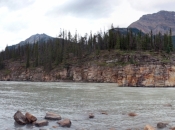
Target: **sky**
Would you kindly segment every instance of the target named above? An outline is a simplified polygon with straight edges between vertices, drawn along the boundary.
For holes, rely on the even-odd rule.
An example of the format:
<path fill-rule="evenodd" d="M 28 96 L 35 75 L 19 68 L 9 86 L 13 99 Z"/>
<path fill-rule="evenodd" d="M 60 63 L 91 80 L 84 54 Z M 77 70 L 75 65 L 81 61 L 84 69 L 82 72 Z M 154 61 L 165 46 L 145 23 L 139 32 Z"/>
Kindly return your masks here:
<path fill-rule="evenodd" d="M 57 37 L 62 29 L 72 32 L 72 35 L 76 30 L 80 35 L 84 35 L 89 32 L 96 33 L 101 30 L 108 30 L 111 26 L 112 23 L 114 27 L 127 27 L 133 22 L 139 19 L 142 15 L 147 14 L 155 13 L 161 10 L 174 11 L 175 0 L 0 0 L 0 50 L 4 50 L 7 45 L 10 46 L 18 43 L 21 41 L 23 41 L 32 35 L 45 33 L 46 34 L 53 37 Z"/>

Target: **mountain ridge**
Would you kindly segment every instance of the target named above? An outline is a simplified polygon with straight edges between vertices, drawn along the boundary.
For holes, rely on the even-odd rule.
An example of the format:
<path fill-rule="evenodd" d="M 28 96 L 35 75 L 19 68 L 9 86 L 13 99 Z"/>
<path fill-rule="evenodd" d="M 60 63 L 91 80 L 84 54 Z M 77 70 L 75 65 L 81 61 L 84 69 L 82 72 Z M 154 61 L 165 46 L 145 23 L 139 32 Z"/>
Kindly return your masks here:
<path fill-rule="evenodd" d="M 49 40 L 54 41 L 52 40 L 57 39 L 55 38 L 50 36 L 44 33 L 40 34 L 37 33 L 37 34 L 32 35 L 23 41 L 21 41 L 18 43 L 11 46 L 7 46 L 10 48 L 11 47 L 15 47 L 16 49 L 19 45 L 22 46 L 23 46 L 27 44 L 33 44 L 38 42 L 39 43 L 43 42 L 41 43 L 45 42 L 45 43 L 49 41 Z"/>
<path fill-rule="evenodd" d="M 163 34 L 165 33 L 169 33 L 170 28 L 171 28 L 173 37 L 173 42 L 175 45 L 175 12 L 173 11 L 165 11 L 163 10 L 156 13 L 150 14 L 146 14 L 139 18 L 140 19 L 132 23 L 128 26 L 128 29 L 131 29 L 133 32 L 138 33 L 140 30 L 143 34 L 150 33 L 152 29 L 153 33 L 154 34 L 158 34 L 159 32 Z M 38 33 L 31 36 L 25 40 L 11 46 L 8 47 L 13 47 L 17 48 L 20 45 L 33 44 L 38 42 L 39 43 L 45 43 L 49 41 L 50 40 L 52 41 L 57 38 L 55 38 L 48 35 L 44 33 L 40 34 L 38 34 Z M 126 34 L 127 30 L 127 28 L 115 28 L 112 30 L 117 31 L 118 31 L 122 34 Z"/>
<path fill-rule="evenodd" d="M 172 36 L 173 34 L 175 37 L 175 12 L 173 11 L 166 11 L 162 10 L 156 13 L 143 15 L 140 19 L 132 23 L 127 27 L 130 28 L 136 28 L 140 30 L 144 33 L 150 33 L 152 29 L 153 33 L 154 34 L 158 34 L 159 32 L 163 34 L 166 33 L 168 33 L 171 27 L 172 32 Z"/>

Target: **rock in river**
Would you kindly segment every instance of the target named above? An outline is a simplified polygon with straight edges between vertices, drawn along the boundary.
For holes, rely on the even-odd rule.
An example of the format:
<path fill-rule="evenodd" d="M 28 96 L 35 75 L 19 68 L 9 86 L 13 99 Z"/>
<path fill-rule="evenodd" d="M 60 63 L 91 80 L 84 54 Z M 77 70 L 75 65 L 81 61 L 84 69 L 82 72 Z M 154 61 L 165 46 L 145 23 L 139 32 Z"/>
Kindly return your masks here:
<path fill-rule="evenodd" d="M 17 111 L 14 115 L 14 120 L 20 125 L 25 125 L 26 123 L 26 117 L 20 112 L 22 111 Z"/>
<path fill-rule="evenodd" d="M 108 113 L 104 111 L 102 111 L 101 114 L 108 115 Z"/>
<path fill-rule="evenodd" d="M 40 121 L 36 121 L 35 124 L 37 127 L 47 126 L 48 125 L 48 121 L 47 120 L 44 120 Z"/>
<path fill-rule="evenodd" d="M 94 118 L 94 114 L 92 113 L 90 113 L 89 116 L 89 118 Z"/>
<path fill-rule="evenodd" d="M 165 128 L 167 124 L 168 123 L 164 123 L 160 122 L 158 123 L 157 124 L 157 128 Z"/>
<path fill-rule="evenodd" d="M 27 112 L 25 115 L 26 119 L 27 119 L 27 123 L 32 123 L 36 121 L 38 119 L 36 117 L 31 114 Z"/>
<path fill-rule="evenodd" d="M 71 121 L 69 119 L 65 119 L 58 122 L 58 124 L 62 127 L 70 127 L 71 125 Z"/>
<path fill-rule="evenodd" d="M 148 125 L 147 124 L 144 128 L 144 130 L 155 130 L 152 126 Z"/>
<path fill-rule="evenodd" d="M 132 112 L 127 114 L 132 117 L 137 116 L 137 114 Z"/>
<path fill-rule="evenodd" d="M 61 120 L 61 116 L 57 114 L 51 112 L 47 112 L 49 113 L 46 113 L 45 119 L 52 120 Z"/>

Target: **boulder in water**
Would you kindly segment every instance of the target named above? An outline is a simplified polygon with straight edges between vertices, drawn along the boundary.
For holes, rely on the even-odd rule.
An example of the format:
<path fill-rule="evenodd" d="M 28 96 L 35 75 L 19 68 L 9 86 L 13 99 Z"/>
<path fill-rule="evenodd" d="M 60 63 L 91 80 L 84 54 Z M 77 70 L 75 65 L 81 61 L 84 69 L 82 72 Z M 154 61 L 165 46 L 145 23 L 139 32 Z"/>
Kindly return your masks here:
<path fill-rule="evenodd" d="M 61 120 L 61 116 L 57 114 L 51 112 L 47 112 L 45 118 L 45 119 L 52 120 Z"/>
<path fill-rule="evenodd" d="M 108 113 L 104 111 L 102 111 L 101 114 L 108 115 Z"/>
<path fill-rule="evenodd" d="M 166 123 L 161 122 L 157 123 L 157 128 L 165 128 L 167 124 L 167 123 Z"/>
<path fill-rule="evenodd" d="M 58 122 L 58 124 L 62 127 L 70 127 L 71 126 L 71 122 L 70 119 L 65 119 Z"/>
<path fill-rule="evenodd" d="M 94 114 L 92 113 L 90 113 L 89 116 L 89 118 L 94 118 Z"/>
<path fill-rule="evenodd" d="M 52 128 L 57 128 L 59 126 L 52 126 Z"/>
<path fill-rule="evenodd" d="M 137 116 L 137 114 L 132 112 L 127 114 L 132 117 Z"/>
<path fill-rule="evenodd" d="M 26 119 L 25 115 L 23 115 L 21 111 L 17 111 L 14 115 L 14 119 L 16 122 L 17 123 L 20 125 L 25 125 L 26 123 Z"/>
<path fill-rule="evenodd" d="M 36 117 L 31 114 L 27 112 L 25 115 L 27 122 L 28 123 L 32 123 L 36 121 L 38 119 Z"/>
<path fill-rule="evenodd" d="M 144 128 L 144 130 L 155 130 L 152 126 L 148 125 L 147 124 Z"/>
<path fill-rule="evenodd" d="M 47 120 L 44 120 L 40 121 L 36 121 L 35 124 L 37 127 L 47 126 L 48 125 L 48 121 Z"/>
<path fill-rule="evenodd" d="M 170 104 L 164 104 L 165 107 L 172 107 L 172 105 Z"/>

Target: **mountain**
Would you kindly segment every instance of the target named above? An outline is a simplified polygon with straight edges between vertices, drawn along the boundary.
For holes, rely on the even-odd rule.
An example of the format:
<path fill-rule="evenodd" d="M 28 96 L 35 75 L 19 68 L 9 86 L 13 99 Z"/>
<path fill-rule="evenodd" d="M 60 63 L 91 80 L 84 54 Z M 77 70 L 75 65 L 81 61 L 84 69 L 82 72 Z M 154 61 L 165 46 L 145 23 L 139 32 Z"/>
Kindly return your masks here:
<path fill-rule="evenodd" d="M 22 44 L 28 44 L 26 43 L 30 44 L 33 44 L 37 42 L 42 42 L 40 41 L 44 42 L 48 42 L 49 40 L 53 40 L 54 38 L 43 33 L 44 34 L 36 34 L 31 36 L 24 41 L 23 41 L 18 44 L 24 45 Z"/>
<path fill-rule="evenodd" d="M 163 34 L 169 32 L 170 28 L 172 29 L 172 35 L 175 35 L 175 12 L 165 11 L 158 11 L 160 12 L 156 13 L 144 15 L 138 20 L 135 22 L 134 22 L 127 27 L 130 28 L 136 28 L 140 30 L 144 33 L 150 33 L 152 29 L 153 33 L 154 34 L 158 34 L 160 32 Z"/>
<path fill-rule="evenodd" d="M 47 35 L 43 33 L 44 34 L 36 34 L 31 36 L 24 41 L 22 41 L 17 44 L 10 46 L 9 47 L 9 48 L 13 47 L 17 48 L 19 44 L 21 46 L 28 44 L 33 44 L 38 42 L 39 43 L 45 43 L 49 41 L 52 41 L 56 38 Z"/>

